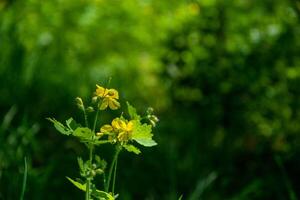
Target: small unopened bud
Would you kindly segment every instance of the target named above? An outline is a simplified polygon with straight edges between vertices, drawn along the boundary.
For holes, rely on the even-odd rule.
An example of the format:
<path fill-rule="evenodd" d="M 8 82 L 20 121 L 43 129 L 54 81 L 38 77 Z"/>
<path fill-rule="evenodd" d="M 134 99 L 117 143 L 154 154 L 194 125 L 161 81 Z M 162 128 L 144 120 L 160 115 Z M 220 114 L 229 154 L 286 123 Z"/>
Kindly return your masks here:
<path fill-rule="evenodd" d="M 97 174 L 102 174 L 103 172 L 103 170 L 99 168 L 95 170 Z"/>
<path fill-rule="evenodd" d="M 76 97 L 76 99 L 75 99 L 78 107 L 81 109 L 84 109 L 84 105 L 82 99 L 80 97 Z"/>
<path fill-rule="evenodd" d="M 151 107 L 149 107 L 146 112 L 148 113 L 146 114 L 152 114 L 154 111 L 155 110 Z"/>
<path fill-rule="evenodd" d="M 96 97 L 95 95 L 92 99 L 92 103 L 94 104 L 97 103 L 98 99 L 97 95 Z"/>
<path fill-rule="evenodd" d="M 91 170 L 91 175 L 93 178 L 96 174 L 95 170 Z"/>
<path fill-rule="evenodd" d="M 160 120 L 156 117 L 158 116 L 152 115 L 150 119 L 155 122 L 158 122 Z"/>
<path fill-rule="evenodd" d="M 94 108 L 90 106 L 85 110 L 88 112 L 94 112 Z"/>
<path fill-rule="evenodd" d="M 100 137 L 101 137 L 105 134 L 101 132 L 97 132 L 96 135 Z"/>
<path fill-rule="evenodd" d="M 154 120 L 149 120 L 152 126 L 155 127 L 156 127 L 156 122 L 152 121 Z"/>

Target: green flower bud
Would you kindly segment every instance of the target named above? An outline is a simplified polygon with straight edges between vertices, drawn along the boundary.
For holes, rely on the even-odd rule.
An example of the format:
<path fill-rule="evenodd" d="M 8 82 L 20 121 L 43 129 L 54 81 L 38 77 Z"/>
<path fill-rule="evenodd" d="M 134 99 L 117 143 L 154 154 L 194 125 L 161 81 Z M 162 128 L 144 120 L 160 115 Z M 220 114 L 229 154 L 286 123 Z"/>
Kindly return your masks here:
<path fill-rule="evenodd" d="M 158 116 L 152 115 L 151 118 L 152 121 L 157 122 L 160 120 L 156 117 Z"/>
<path fill-rule="evenodd" d="M 151 107 L 149 107 L 146 112 L 147 112 L 148 115 L 152 114 L 154 111 L 155 110 Z"/>
<path fill-rule="evenodd" d="M 95 170 L 91 170 L 91 175 L 93 178 L 96 174 Z"/>
<path fill-rule="evenodd" d="M 92 103 L 94 104 L 97 103 L 98 99 L 97 95 L 96 97 L 95 95 L 92 99 Z"/>
<path fill-rule="evenodd" d="M 76 99 L 75 99 L 78 107 L 83 110 L 84 109 L 84 105 L 82 99 L 80 97 L 76 97 Z"/>
<path fill-rule="evenodd" d="M 90 112 L 94 112 L 94 108 L 90 106 L 86 109 L 86 111 L 92 113 Z"/>
<path fill-rule="evenodd" d="M 101 169 L 99 168 L 95 170 L 97 174 L 103 174 L 104 171 Z"/>
<path fill-rule="evenodd" d="M 152 121 L 154 120 L 149 120 L 152 126 L 155 127 L 156 127 L 156 122 Z"/>

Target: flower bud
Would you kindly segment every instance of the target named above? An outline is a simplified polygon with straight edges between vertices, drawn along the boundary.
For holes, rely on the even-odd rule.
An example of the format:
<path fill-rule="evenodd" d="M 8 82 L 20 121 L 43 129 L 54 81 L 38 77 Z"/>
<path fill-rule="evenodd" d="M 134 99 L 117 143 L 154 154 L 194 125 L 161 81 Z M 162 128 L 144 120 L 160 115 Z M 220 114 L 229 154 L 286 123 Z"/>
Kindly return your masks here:
<path fill-rule="evenodd" d="M 92 102 L 93 104 L 97 103 L 98 97 L 96 96 L 95 95 L 92 99 Z"/>
<path fill-rule="evenodd" d="M 96 174 L 95 170 L 91 170 L 91 175 L 93 178 Z"/>
<path fill-rule="evenodd" d="M 147 112 L 148 115 L 153 113 L 154 111 L 155 110 L 151 107 L 149 107 L 146 112 Z"/>
<path fill-rule="evenodd" d="M 103 170 L 99 168 L 95 170 L 97 174 L 103 174 Z"/>
<path fill-rule="evenodd" d="M 96 135 L 99 137 L 101 137 L 105 134 L 101 132 L 97 132 Z"/>
<path fill-rule="evenodd" d="M 94 108 L 90 106 L 85 110 L 88 112 L 94 112 Z"/>
<path fill-rule="evenodd" d="M 156 127 L 156 122 L 152 121 L 154 120 L 149 120 L 152 126 L 155 127 Z"/>
<path fill-rule="evenodd" d="M 151 118 L 151 120 L 157 123 L 159 120 L 157 117 L 158 116 L 152 115 Z"/>
<path fill-rule="evenodd" d="M 80 97 L 76 97 L 76 99 L 75 99 L 78 107 L 83 110 L 84 109 L 84 105 L 82 99 Z"/>

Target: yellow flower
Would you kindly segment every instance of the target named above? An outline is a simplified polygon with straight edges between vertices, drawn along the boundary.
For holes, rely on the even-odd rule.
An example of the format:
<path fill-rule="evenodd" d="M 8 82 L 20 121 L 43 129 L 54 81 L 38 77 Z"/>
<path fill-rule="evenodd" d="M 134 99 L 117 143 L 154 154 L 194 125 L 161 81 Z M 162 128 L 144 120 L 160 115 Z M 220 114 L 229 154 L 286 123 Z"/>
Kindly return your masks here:
<path fill-rule="evenodd" d="M 120 107 L 120 103 L 117 100 L 119 99 L 119 95 L 117 90 L 113 89 L 109 89 L 102 87 L 98 85 L 96 85 L 97 89 L 96 87 L 95 95 L 100 98 L 102 98 L 102 101 L 99 107 L 100 110 L 104 110 L 108 107 L 113 110 L 115 110 L 119 108 Z"/>
<path fill-rule="evenodd" d="M 131 137 L 131 133 L 133 129 L 133 123 L 134 122 L 130 121 L 126 124 L 126 122 L 124 126 L 123 125 L 121 131 L 118 135 L 117 137 L 120 142 L 127 142 Z"/>
<path fill-rule="evenodd" d="M 110 125 L 107 124 L 102 126 L 100 130 L 102 134 L 108 134 L 113 132 L 117 135 L 114 136 L 118 139 L 119 142 L 126 142 L 131 139 L 131 134 L 133 130 L 133 122 L 132 120 L 128 122 L 129 121 L 118 118 L 115 118 Z"/>
<path fill-rule="evenodd" d="M 113 129 L 111 125 L 103 125 L 100 130 L 102 133 L 108 133 L 113 131 Z"/>

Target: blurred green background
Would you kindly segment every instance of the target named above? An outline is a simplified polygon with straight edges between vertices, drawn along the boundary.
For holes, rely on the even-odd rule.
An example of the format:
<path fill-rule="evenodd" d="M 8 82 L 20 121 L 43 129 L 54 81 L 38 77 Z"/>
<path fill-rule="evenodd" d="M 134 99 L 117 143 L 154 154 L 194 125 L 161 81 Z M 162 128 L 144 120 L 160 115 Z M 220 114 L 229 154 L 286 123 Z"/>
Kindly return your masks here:
<path fill-rule="evenodd" d="M 230 199 L 236 200 L 259 199 L 298 199 L 300 195 L 300 0 L 130 0 L 53 0 L 49 1 L 29 0 L 0 0 L 0 194 L 0 200 L 19 199 L 24 169 L 24 157 L 27 157 L 29 170 L 25 199 L 83 199 L 84 194 L 70 184 L 64 176 L 79 177 L 76 155 L 87 156 L 83 145 L 74 140 L 58 134 L 45 118 L 54 116 L 61 121 L 75 115 L 76 119 L 81 120 L 74 101 L 75 96 L 82 96 L 87 102 L 97 83 L 102 84 L 112 77 L 111 86 L 119 90 L 122 99 L 128 100 L 142 112 L 149 106 L 153 106 L 160 120 L 154 136 L 159 145 L 151 149 L 144 148 L 142 156 L 125 153 L 121 155 L 116 188 L 123 200 L 176 200 L 182 193 L 185 200 L 209 199 L 213 200 Z M 109 150 L 99 148 L 99 153 L 109 160 L 111 155 Z"/>

